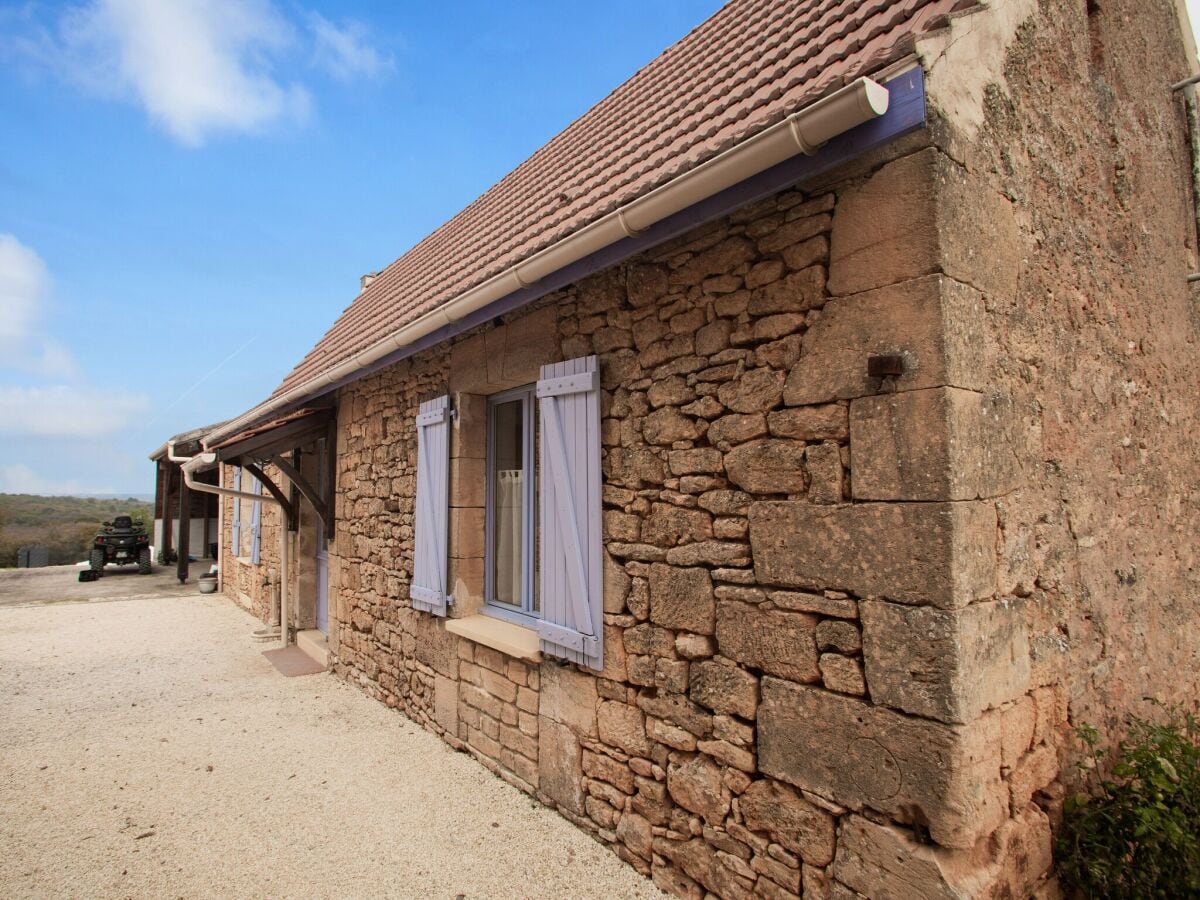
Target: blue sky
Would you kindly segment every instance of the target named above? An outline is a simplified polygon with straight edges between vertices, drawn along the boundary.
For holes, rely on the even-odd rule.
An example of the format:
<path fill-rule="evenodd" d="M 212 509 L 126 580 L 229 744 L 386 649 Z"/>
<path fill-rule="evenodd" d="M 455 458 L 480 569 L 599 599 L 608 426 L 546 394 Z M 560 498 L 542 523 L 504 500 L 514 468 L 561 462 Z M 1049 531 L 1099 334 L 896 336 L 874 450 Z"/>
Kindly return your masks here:
<path fill-rule="evenodd" d="M 718 0 L 492 3 L 484 2 L 293 2 L 289 0 L 94 0 L 53 3 L 0 1 L 0 493 L 149 493 L 154 486 L 147 454 L 170 434 L 240 413 L 264 398 L 355 297 L 360 274 L 382 267 L 470 201 L 650 59 L 720 7 Z"/>

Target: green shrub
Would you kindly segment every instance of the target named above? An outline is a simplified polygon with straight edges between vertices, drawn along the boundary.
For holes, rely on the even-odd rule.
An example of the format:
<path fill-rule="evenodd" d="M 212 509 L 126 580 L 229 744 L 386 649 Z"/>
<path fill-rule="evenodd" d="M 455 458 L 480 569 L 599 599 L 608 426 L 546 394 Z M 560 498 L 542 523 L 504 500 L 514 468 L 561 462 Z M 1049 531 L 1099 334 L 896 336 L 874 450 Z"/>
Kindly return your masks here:
<path fill-rule="evenodd" d="M 1114 752 L 1101 748 L 1098 730 L 1086 724 L 1076 731 L 1086 750 L 1086 758 L 1078 764 L 1091 791 L 1067 798 L 1063 824 L 1057 842 L 1058 869 L 1063 884 L 1087 898 L 1200 898 L 1200 723 L 1194 715 L 1175 715 L 1164 725 L 1135 718 L 1128 736 Z M 1102 776 L 1111 761 L 1111 777 Z"/>

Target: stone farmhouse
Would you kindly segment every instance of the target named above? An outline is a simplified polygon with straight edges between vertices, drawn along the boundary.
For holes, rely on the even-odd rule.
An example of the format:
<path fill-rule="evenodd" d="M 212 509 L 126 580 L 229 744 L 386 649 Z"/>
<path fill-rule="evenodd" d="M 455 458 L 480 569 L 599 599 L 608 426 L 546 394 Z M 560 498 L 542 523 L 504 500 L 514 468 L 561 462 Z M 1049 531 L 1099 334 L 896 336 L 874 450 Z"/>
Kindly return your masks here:
<path fill-rule="evenodd" d="M 1168 0 L 734 0 L 631 78 L 451 220 L 376 275 L 269 399 L 209 433 L 184 472 L 220 471 L 222 590 L 357 685 L 585 829 L 665 890 L 682 897 L 1024 897 L 1052 891 L 1052 838 L 1070 782 L 1073 726 L 1092 722 L 1111 738 L 1152 699 L 1195 706 L 1200 697 L 1197 553 L 1199 321 L 1189 275 L 1199 269 L 1188 108 L 1196 56 L 1184 12 Z"/>

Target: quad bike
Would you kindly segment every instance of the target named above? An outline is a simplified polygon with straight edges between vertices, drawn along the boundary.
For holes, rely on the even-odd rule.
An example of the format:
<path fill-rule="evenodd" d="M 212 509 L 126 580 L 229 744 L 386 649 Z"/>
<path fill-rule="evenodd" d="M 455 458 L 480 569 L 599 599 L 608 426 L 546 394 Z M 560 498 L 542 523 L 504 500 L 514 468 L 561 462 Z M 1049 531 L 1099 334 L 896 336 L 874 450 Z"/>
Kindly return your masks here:
<path fill-rule="evenodd" d="M 151 557 L 150 540 L 141 521 L 134 522 L 130 516 L 116 516 L 113 521 L 104 523 L 104 531 L 96 536 L 90 555 L 90 570 L 101 573 L 108 562 L 121 566 L 137 563 L 139 574 L 151 574 Z"/>

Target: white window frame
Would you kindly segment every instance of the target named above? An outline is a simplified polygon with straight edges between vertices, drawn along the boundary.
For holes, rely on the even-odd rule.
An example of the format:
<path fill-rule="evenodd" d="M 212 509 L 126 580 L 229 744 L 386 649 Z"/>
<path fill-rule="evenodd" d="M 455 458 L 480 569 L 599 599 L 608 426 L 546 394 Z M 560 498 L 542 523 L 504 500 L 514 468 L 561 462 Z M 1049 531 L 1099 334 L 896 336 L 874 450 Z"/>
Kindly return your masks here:
<path fill-rule="evenodd" d="M 536 422 L 537 409 L 534 383 L 488 396 L 486 416 L 487 443 L 485 472 L 486 486 L 485 509 L 485 552 L 484 557 L 485 577 L 483 613 L 527 627 L 534 626 L 541 617 L 540 610 L 536 610 L 536 561 L 537 517 Z M 518 606 L 495 600 L 494 570 L 496 561 L 494 548 L 496 500 L 494 496 L 495 474 L 495 407 L 514 401 L 521 401 L 523 420 L 523 468 L 526 474 L 522 486 L 522 515 L 521 602 Z"/>

